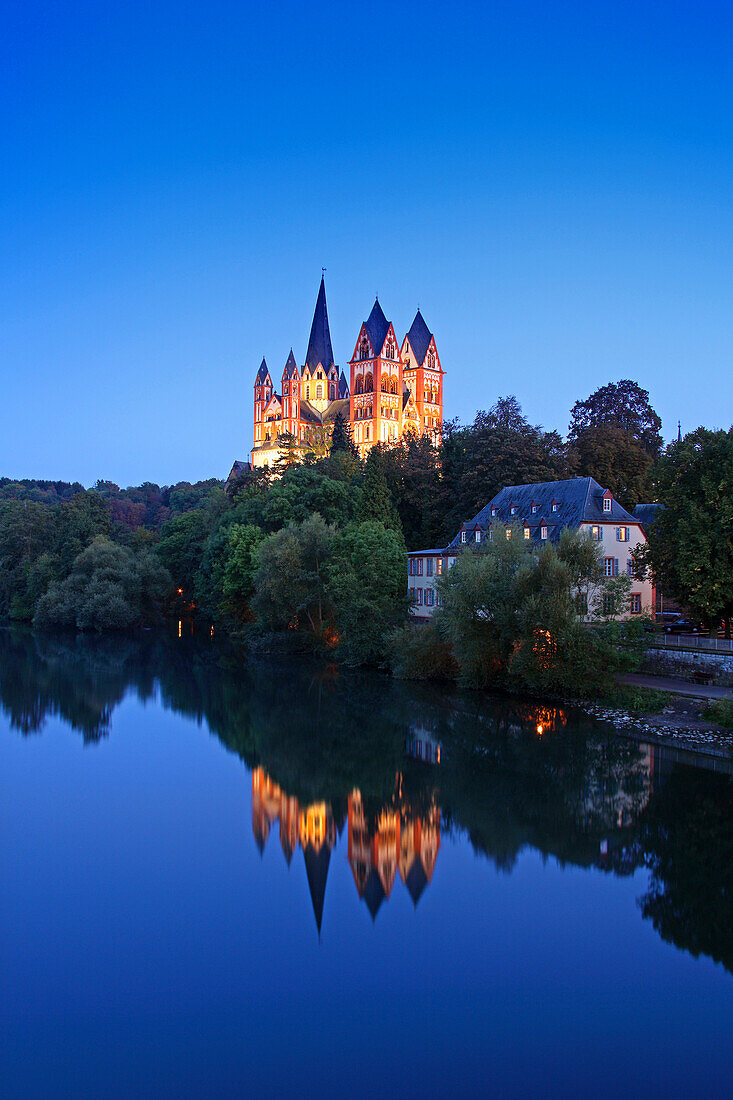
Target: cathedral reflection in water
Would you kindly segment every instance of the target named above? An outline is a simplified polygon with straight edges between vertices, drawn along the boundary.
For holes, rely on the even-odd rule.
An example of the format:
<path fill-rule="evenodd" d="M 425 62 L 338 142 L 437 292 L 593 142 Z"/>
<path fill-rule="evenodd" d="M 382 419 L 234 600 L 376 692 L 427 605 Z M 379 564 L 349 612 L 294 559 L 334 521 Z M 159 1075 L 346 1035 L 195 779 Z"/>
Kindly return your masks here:
<path fill-rule="evenodd" d="M 364 901 L 373 919 L 384 901 L 390 898 L 398 872 L 415 906 L 432 879 L 440 843 L 441 808 L 434 802 L 417 814 L 401 796 L 401 777 L 398 773 L 393 801 L 371 816 L 366 810 L 361 792 L 355 788 L 348 796 L 346 820 L 335 815 L 330 803 L 323 801 L 301 806 L 298 799 L 287 793 L 260 766 L 252 771 L 252 821 L 255 840 L 262 853 L 273 826 L 278 823 L 280 843 L 288 866 L 298 845 L 302 849 L 314 913 L 320 935 L 326 886 L 331 854 L 346 823 L 347 827 L 347 855 L 359 898 Z"/>

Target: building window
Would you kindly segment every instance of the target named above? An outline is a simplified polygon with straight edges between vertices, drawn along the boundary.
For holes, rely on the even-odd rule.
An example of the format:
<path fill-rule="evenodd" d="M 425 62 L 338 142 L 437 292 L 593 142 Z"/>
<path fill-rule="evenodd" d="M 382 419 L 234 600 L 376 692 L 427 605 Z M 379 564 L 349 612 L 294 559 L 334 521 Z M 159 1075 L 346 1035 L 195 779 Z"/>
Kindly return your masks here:
<path fill-rule="evenodd" d="M 422 576 L 423 574 L 423 559 L 418 557 L 417 562 L 417 575 Z"/>
<path fill-rule="evenodd" d="M 423 588 L 416 588 L 417 598 L 417 603 L 420 607 L 423 603 Z"/>
<path fill-rule="evenodd" d="M 532 502 L 531 508 L 531 512 L 532 514 L 536 514 L 537 510 L 537 505 L 533 503 Z"/>
<path fill-rule="evenodd" d="M 431 370 L 435 368 L 435 357 L 432 352 L 428 354 L 428 366 Z"/>
<path fill-rule="evenodd" d="M 598 525 L 593 525 L 591 528 L 591 540 L 597 542 L 602 541 L 603 535 L 603 530 L 602 526 Z"/>
<path fill-rule="evenodd" d="M 603 509 L 605 513 L 610 513 L 612 505 L 612 499 L 609 497 L 605 497 L 603 503 Z"/>
<path fill-rule="evenodd" d="M 436 559 L 436 575 L 440 576 L 443 572 L 443 560 L 441 556 Z"/>
<path fill-rule="evenodd" d="M 433 576 L 434 568 L 434 559 L 429 556 L 426 560 L 426 576 Z"/>
<path fill-rule="evenodd" d="M 541 534 L 540 536 L 542 540 L 547 540 L 548 536 L 548 529 L 546 526 L 542 526 L 544 527 L 541 527 Z"/>
<path fill-rule="evenodd" d="M 530 528 L 525 526 L 524 531 L 524 538 L 525 540 L 529 540 L 530 536 Z"/>
<path fill-rule="evenodd" d="M 368 341 L 366 338 L 363 338 L 360 344 L 359 355 L 360 360 L 368 360 L 370 357 L 370 351 Z"/>
<path fill-rule="evenodd" d="M 623 527 L 617 527 L 617 541 L 622 542 L 629 542 L 629 528 L 625 526 Z"/>
<path fill-rule="evenodd" d="M 512 535 L 511 528 L 507 528 L 506 531 L 506 538 L 507 540 L 511 540 Z"/>
<path fill-rule="evenodd" d="M 631 577 L 635 577 L 634 568 L 634 564 L 632 559 L 628 557 L 626 564 L 626 572 L 627 576 Z"/>
<path fill-rule="evenodd" d="M 551 505 L 551 509 L 553 513 L 558 511 L 558 503 L 554 501 L 553 501 Z"/>
<path fill-rule="evenodd" d="M 475 534 L 475 542 L 480 544 L 481 540 L 481 531 L 476 529 Z"/>
<path fill-rule="evenodd" d="M 510 508 L 510 515 L 515 515 L 517 510 L 516 506 L 512 504 Z"/>
<path fill-rule="evenodd" d="M 612 615 L 614 611 L 614 599 L 611 594 L 605 593 L 603 596 L 603 614 L 607 616 Z"/>
<path fill-rule="evenodd" d="M 497 509 L 494 507 L 492 507 L 491 510 L 491 516 L 494 517 L 495 517 L 497 513 Z"/>
<path fill-rule="evenodd" d="M 408 591 L 409 596 L 411 603 L 415 604 L 416 600 L 416 590 L 414 587 L 410 587 Z"/>
<path fill-rule="evenodd" d="M 489 536 L 489 541 L 493 542 L 494 538 L 493 530 L 490 529 L 488 534 Z"/>
<path fill-rule="evenodd" d="M 437 595 L 437 604 L 438 608 L 443 606 L 443 601 L 440 592 L 438 592 Z"/>
<path fill-rule="evenodd" d="M 619 560 L 617 559 L 608 557 L 603 559 L 604 563 L 604 575 L 608 577 L 619 576 Z"/>
<path fill-rule="evenodd" d="M 431 607 L 434 606 L 435 592 L 433 588 L 429 588 L 425 590 L 425 599 L 426 605 Z"/>
<path fill-rule="evenodd" d="M 584 616 L 588 614 L 588 600 L 587 593 L 578 593 L 575 600 L 576 606 L 577 615 Z"/>
<path fill-rule="evenodd" d="M 461 540 L 460 538 L 461 543 L 466 543 L 467 539 L 467 533 L 465 530 L 461 532 Z"/>
<path fill-rule="evenodd" d="M 321 399 L 323 395 L 323 388 L 320 382 L 316 386 L 316 399 Z"/>
<path fill-rule="evenodd" d="M 630 600 L 630 608 L 631 614 L 641 614 L 642 609 L 641 602 L 641 594 L 637 593 L 632 593 Z"/>

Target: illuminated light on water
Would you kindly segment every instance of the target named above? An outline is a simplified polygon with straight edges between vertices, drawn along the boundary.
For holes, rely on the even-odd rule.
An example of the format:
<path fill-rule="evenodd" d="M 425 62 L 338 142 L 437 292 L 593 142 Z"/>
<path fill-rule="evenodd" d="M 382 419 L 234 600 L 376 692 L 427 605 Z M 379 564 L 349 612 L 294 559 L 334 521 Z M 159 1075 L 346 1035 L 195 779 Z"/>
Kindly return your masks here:
<path fill-rule="evenodd" d="M 178 625 L 178 637 L 181 638 L 182 636 L 182 622 L 183 621 L 179 620 Z"/>
<path fill-rule="evenodd" d="M 538 724 L 536 728 L 537 733 L 540 737 L 543 734 L 544 730 L 544 728 L 542 724 Z"/>

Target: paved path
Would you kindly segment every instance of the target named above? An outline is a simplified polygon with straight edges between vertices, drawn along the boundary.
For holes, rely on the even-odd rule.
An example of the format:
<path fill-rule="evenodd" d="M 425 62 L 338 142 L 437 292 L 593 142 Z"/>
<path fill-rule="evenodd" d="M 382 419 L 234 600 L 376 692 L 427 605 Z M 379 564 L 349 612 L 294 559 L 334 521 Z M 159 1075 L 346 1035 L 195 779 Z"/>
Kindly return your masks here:
<path fill-rule="evenodd" d="M 718 699 L 733 698 L 733 689 L 725 687 L 697 684 L 675 679 L 650 675 L 629 673 L 621 675 L 618 678 L 621 683 L 629 685 L 671 692 L 679 695 L 710 699 Z"/>

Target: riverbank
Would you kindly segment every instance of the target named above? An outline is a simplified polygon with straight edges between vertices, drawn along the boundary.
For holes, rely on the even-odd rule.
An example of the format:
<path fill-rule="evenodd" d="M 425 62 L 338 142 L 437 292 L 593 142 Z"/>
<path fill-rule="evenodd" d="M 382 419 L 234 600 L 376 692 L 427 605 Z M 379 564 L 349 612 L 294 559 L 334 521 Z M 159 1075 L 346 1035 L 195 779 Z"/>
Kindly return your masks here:
<path fill-rule="evenodd" d="M 670 689 L 666 689 L 667 695 L 660 709 L 633 709 L 600 703 L 578 702 L 578 706 L 590 716 L 598 720 L 612 723 L 615 729 L 624 736 L 638 740 L 653 741 L 661 745 L 717 757 L 733 762 L 733 731 L 716 724 L 706 712 L 710 698 L 699 695 L 674 695 Z M 639 693 L 650 690 L 645 686 L 636 689 Z M 665 688 L 654 687 L 654 692 L 658 693 Z"/>

